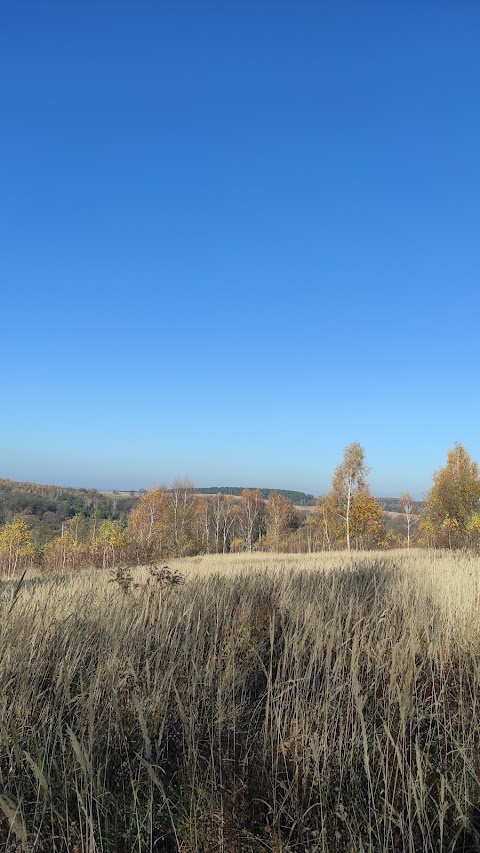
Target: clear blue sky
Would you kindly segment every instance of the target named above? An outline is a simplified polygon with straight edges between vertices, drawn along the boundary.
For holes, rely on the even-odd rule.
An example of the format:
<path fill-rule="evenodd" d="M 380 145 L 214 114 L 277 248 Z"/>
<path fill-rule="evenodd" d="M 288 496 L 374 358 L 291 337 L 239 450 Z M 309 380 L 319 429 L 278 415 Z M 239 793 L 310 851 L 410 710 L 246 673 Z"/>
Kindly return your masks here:
<path fill-rule="evenodd" d="M 480 224 L 480 5 L 476 2 L 214 2 L 55 1 L 2 3 L 0 14 L 0 240 L 2 408 L 0 423 L 0 477 L 96 487 L 135 488 L 188 476 L 198 485 L 256 485 L 324 492 L 347 444 L 357 440 L 365 447 L 373 492 L 393 496 L 405 488 L 422 497 L 455 440 L 480 460 L 479 336 Z"/>

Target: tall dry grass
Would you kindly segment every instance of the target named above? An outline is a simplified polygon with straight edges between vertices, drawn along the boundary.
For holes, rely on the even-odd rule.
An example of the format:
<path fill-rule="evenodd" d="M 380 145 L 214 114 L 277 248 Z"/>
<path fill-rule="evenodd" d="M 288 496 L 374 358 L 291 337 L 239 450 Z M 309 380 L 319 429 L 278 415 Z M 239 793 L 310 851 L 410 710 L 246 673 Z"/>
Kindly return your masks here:
<path fill-rule="evenodd" d="M 148 568 L 135 570 L 127 591 L 102 571 L 0 584 L 0 850 L 88 853 L 131 853 L 145 851 L 224 853 L 352 851 L 479 851 L 480 731 L 480 560 L 466 555 L 404 551 L 390 554 L 241 555 L 195 558 L 170 564 L 186 576 L 186 585 L 165 590 L 149 578 Z"/>

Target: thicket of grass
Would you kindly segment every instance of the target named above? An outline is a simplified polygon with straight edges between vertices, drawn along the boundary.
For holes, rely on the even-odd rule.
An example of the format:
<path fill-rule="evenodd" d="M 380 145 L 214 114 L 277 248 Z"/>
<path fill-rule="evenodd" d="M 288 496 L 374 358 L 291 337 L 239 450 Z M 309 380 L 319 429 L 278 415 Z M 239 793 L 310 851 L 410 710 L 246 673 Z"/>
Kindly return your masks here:
<path fill-rule="evenodd" d="M 143 851 L 221 852 L 319 851 L 441 851 L 480 850 L 477 833 L 480 786 L 480 560 L 466 556 L 402 552 L 393 554 L 335 555 L 263 555 L 211 558 L 177 564 L 187 577 L 186 585 L 161 591 L 156 583 L 145 585 L 146 569 L 133 570 L 136 586 L 126 592 L 106 574 L 84 572 L 77 577 L 33 578 L 17 590 L 13 582 L 0 584 L 0 849 L 5 850 L 83 853 L 131 853 Z"/>

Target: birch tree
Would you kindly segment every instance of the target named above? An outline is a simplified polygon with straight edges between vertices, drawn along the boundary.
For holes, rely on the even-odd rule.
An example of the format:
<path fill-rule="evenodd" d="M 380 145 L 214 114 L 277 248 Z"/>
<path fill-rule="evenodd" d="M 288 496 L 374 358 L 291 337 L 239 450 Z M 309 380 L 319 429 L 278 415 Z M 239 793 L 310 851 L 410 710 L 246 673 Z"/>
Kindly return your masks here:
<path fill-rule="evenodd" d="M 2 528 L 0 532 L 0 572 L 8 577 L 10 577 L 22 569 L 31 564 L 34 556 L 34 549 L 31 532 L 23 520 L 14 520 Z"/>
<path fill-rule="evenodd" d="M 245 545 L 245 551 L 251 552 L 253 543 L 257 538 L 261 530 L 261 522 L 263 519 L 265 505 L 261 493 L 259 489 L 244 489 L 241 497 L 239 516 L 239 524 Z"/>
<path fill-rule="evenodd" d="M 411 538 L 411 533 L 417 520 L 414 515 L 415 503 L 409 492 L 405 492 L 400 495 L 399 503 L 401 511 L 405 514 L 405 523 L 407 542 L 407 548 L 410 548 Z"/>
<path fill-rule="evenodd" d="M 349 552 L 351 549 L 351 519 L 353 502 L 356 494 L 366 486 L 366 478 L 369 469 L 366 467 L 364 450 L 359 443 L 353 443 L 345 448 L 343 462 L 335 469 L 332 485 L 332 496 L 340 518 L 344 521 L 346 546 Z"/>
<path fill-rule="evenodd" d="M 195 503 L 195 497 L 194 484 L 188 480 L 176 480 L 169 491 L 169 500 L 171 512 L 171 520 L 174 550 L 175 556 L 181 556 L 185 554 L 191 542 L 192 529 L 194 517 Z"/>
<path fill-rule="evenodd" d="M 298 521 L 293 503 L 288 499 L 282 495 L 273 491 L 270 495 L 265 507 L 268 549 L 279 551 L 281 548 L 282 540 L 288 530 L 298 526 Z"/>
<path fill-rule="evenodd" d="M 165 486 L 149 490 L 143 494 L 135 508 L 131 510 L 128 519 L 128 533 L 135 547 L 138 562 L 149 562 L 165 555 L 168 550 L 170 529 L 170 506 L 168 492 Z"/>
<path fill-rule="evenodd" d="M 212 507 L 213 533 L 216 554 L 221 550 L 224 554 L 228 551 L 230 542 L 233 537 L 234 530 L 238 516 L 238 505 L 233 497 L 220 493 L 213 496 L 211 503 Z"/>
<path fill-rule="evenodd" d="M 428 494 L 424 511 L 424 518 L 421 525 L 423 532 L 428 527 L 434 530 L 437 544 L 446 544 L 450 547 L 457 547 L 467 544 L 469 540 L 469 524 L 472 517 L 480 508 L 480 472 L 477 463 L 473 461 L 462 444 L 456 443 L 448 453 L 446 466 L 435 472 L 432 487 Z"/>

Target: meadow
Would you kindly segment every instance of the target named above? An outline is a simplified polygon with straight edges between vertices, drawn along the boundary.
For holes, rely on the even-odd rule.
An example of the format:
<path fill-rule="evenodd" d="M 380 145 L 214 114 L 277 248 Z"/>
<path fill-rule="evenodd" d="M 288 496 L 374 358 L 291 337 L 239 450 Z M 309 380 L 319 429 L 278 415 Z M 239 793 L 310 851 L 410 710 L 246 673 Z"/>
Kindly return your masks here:
<path fill-rule="evenodd" d="M 480 558 L 464 553 L 406 550 L 387 552 L 218 555 L 171 561 L 169 568 L 182 574 L 185 584 L 168 584 L 146 566 L 123 572 L 84 570 L 68 575 L 36 575 L 0 582 L 0 850 L 20 853 L 174 853 L 359 853 L 480 850 Z"/>

